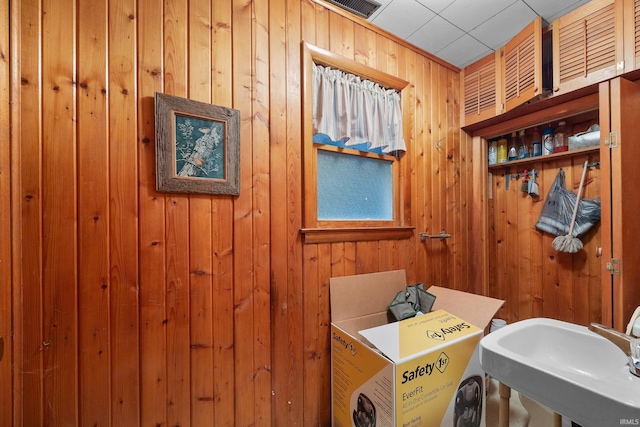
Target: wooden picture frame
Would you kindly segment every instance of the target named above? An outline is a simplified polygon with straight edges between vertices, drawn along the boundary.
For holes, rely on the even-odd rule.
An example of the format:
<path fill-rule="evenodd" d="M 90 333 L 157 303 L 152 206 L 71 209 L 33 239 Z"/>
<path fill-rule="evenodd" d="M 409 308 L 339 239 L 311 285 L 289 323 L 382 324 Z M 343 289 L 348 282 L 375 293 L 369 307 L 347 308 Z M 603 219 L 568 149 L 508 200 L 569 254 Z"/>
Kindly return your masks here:
<path fill-rule="evenodd" d="M 161 93 L 155 93 L 156 158 L 156 190 L 162 192 L 239 195 L 239 139 L 240 115 L 238 110 L 219 106 Z"/>

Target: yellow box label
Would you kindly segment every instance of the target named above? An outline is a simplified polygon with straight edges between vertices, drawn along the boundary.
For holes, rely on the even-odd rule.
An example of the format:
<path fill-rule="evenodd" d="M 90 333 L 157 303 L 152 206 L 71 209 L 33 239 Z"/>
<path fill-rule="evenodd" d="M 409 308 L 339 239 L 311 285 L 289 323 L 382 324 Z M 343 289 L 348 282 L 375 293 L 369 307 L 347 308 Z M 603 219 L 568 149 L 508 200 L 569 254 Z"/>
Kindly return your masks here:
<path fill-rule="evenodd" d="M 479 328 L 443 310 L 437 310 L 437 311 L 410 319 L 399 322 L 399 352 L 401 359 L 436 347 L 452 341 L 479 332 Z"/>
<path fill-rule="evenodd" d="M 419 357 L 403 364 L 396 366 L 396 427 L 434 427 L 439 426 L 453 398 L 459 391 L 462 384 L 468 381 L 462 377 L 481 337 L 481 333 L 476 336 L 466 339 L 447 347 Z M 478 390 L 482 393 L 482 385 L 478 383 Z M 482 400 L 482 395 L 477 397 Z"/>

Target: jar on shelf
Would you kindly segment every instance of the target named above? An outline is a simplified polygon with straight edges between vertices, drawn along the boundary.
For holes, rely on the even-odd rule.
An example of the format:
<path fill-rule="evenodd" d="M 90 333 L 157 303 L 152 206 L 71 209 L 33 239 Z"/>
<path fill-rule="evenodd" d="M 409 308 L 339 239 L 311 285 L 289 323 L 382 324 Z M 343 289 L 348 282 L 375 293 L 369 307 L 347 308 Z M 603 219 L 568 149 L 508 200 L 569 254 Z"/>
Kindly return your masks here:
<path fill-rule="evenodd" d="M 497 159 L 498 163 L 503 163 L 507 161 L 507 140 L 504 136 L 498 140 L 497 145 Z"/>
<path fill-rule="evenodd" d="M 566 127 L 566 122 L 562 121 L 558 123 L 558 127 L 555 129 L 554 136 L 554 146 L 553 151 L 554 153 L 563 152 L 568 150 L 568 145 Z"/>

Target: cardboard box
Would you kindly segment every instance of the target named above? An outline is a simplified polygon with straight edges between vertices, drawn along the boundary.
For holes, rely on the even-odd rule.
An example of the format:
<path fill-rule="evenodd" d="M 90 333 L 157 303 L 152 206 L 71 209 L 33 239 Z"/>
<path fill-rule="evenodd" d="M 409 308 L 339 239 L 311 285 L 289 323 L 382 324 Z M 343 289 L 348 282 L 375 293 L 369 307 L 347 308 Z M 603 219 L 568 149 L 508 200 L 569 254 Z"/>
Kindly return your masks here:
<path fill-rule="evenodd" d="M 478 359 L 478 345 L 486 327 L 504 301 L 431 285 L 428 291 L 437 297 L 431 313 L 397 322 L 389 315 L 388 306 L 398 292 L 407 289 L 405 270 L 387 272 L 330 278 L 331 326 L 331 340 L 332 418 L 334 427 L 378 427 L 485 426 L 485 388 L 484 373 Z"/>

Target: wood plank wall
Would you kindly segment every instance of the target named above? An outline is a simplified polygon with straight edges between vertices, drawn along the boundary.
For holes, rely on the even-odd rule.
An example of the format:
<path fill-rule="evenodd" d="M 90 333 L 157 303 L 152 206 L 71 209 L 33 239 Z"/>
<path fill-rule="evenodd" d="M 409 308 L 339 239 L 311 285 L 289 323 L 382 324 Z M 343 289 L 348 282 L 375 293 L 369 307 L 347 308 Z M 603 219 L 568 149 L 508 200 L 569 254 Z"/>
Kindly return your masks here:
<path fill-rule="evenodd" d="M 9 105 L 10 97 L 10 48 L 9 25 L 4 25 L 9 19 L 9 0 L 0 0 L 0 22 L 4 23 L 0 28 L 0 384 L 4 384 L 0 388 L 0 420 L 11 420 L 12 395 L 11 391 L 12 379 L 11 353 L 12 319 L 12 291 L 11 280 L 12 276 L 11 207 L 11 154 L 9 141 L 11 117 Z"/>
<path fill-rule="evenodd" d="M 507 175 L 504 169 L 491 169 L 489 186 L 491 195 L 488 199 L 488 294 L 507 301 L 497 315 L 510 323 L 533 317 L 548 317 L 584 325 L 602 321 L 601 260 L 596 255 L 597 248 L 601 245 L 601 229 L 599 223 L 580 237 L 585 248 L 575 254 L 563 253 L 555 250 L 552 245 L 554 235 L 537 230 L 535 226 L 547 196 L 560 168 L 565 171 L 565 187 L 576 194 L 585 160 L 595 165 L 587 170 L 582 198 L 599 198 L 601 192 L 600 171 L 596 164 L 600 156 L 596 153 L 579 155 L 569 158 L 558 158 L 551 161 L 537 162 L 525 165 L 528 170 L 535 169 L 538 174 L 537 182 L 540 188 L 540 198 L 533 198 L 521 192 L 522 178 L 511 179 L 506 189 Z M 510 174 L 523 174 L 524 166 L 510 168 Z"/>
<path fill-rule="evenodd" d="M 410 281 L 480 292 L 476 258 L 466 249 L 474 226 L 467 202 L 472 186 L 471 142 L 459 132 L 459 70 L 331 6 L 310 0 L 24 0 L 16 3 L 0 0 L 2 24 L 0 38 L 0 139 L 0 175 L 0 280 L 13 286 L 0 289 L 0 336 L 14 335 L 0 364 L 0 425 L 189 426 L 328 426 L 330 421 L 328 281 L 330 277 L 402 268 Z M 302 40 L 410 81 L 405 104 L 410 180 L 411 224 L 416 227 L 416 236 L 407 240 L 303 244 L 299 231 L 302 226 L 301 68 L 300 57 Z M 241 113 L 241 189 L 238 197 L 156 193 L 153 95 L 157 91 L 238 109 Z M 452 239 L 419 242 L 418 232 L 436 233 L 445 230 Z"/>

